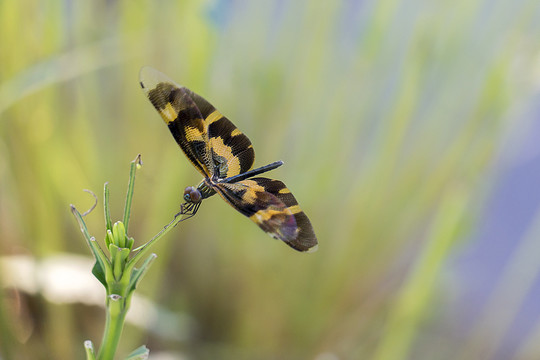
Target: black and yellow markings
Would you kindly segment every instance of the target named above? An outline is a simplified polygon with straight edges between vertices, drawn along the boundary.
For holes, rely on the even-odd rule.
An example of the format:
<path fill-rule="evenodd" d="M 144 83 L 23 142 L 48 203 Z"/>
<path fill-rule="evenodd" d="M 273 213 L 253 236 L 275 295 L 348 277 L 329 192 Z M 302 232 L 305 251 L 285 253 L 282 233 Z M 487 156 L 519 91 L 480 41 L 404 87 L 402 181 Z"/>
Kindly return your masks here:
<path fill-rule="evenodd" d="M 190 90 L 177 84 L 158 71 L 145 66 L 140 72 L 140 84 L 150 101 L 164 120 L 174 138 L 189 160 L 205 178 L 197 187 L 187 187 L 184 192 L 185 203 L 181 207 L 184 214 L 194 215 L 198 209 L 202 200 L 217 193 L 235 209 L 249 218 L 272 237 L 279 239 L 298 251 L 311 252 L 317 249 L 317 241 L 311 223 L 288 188 L 281 181 L 255 176 L 281 166 L 281 161 L 252 170 L 255 156 L 251 141 L 229 120 L 203 98 Z"/>

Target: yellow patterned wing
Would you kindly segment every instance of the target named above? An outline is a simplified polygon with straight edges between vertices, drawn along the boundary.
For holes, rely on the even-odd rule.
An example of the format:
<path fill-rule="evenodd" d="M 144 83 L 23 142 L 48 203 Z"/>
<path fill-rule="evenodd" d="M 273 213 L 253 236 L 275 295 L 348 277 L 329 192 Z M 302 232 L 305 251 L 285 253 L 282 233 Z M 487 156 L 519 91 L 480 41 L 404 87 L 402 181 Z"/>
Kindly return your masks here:
<path fill-rule="evenodd" d="M 221 196 L 225 200 L 238 211 L 248 217 L 264 231 L 273 237 L 281 240 L 294 249 L 305 252 L 314 252 L 318 246 L 318 242 L 308 217 L 302 210 L 293 195 L 282 181 L 259 177 L 232 183 L 218 183 L 214 188 Z"/>

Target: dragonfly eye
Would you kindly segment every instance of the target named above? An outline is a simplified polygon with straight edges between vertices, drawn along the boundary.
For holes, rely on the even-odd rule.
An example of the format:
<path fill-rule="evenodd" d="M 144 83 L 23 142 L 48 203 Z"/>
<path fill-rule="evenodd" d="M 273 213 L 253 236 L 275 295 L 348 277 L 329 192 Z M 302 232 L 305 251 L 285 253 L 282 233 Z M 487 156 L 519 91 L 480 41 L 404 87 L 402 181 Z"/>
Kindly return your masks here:
<path fill-rule="evenodd" d="M 191 203 L 199 203 L 201 200 L 202 196 L 200 192 L 197 188 L 190 186 L 185 188 L 183 197 L 186 202 Z"/>

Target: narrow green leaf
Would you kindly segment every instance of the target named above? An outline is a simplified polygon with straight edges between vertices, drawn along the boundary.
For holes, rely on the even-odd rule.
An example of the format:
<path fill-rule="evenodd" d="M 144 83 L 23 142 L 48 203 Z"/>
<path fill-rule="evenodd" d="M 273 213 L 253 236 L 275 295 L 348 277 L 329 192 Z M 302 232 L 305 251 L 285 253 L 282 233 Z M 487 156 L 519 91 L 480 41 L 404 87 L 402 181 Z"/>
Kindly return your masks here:
<path fill-rule="evenodd" d="M 111 276 L 112 274 L 111 263 L 95 239 L 92 237 L 89 243 L 90 244 L 90 248 L 96 260 L 96 262 L 92 270 L 92 272 L 101 283 L 107 288 L 107 276 L 109 272 Z"/>
<path fill-rule="evenodd" d="M 72 214 L 74 215 L 79 224 L 81 231 L 86 239 L 89 246 L 90 246 L 89 242 L 91 241 L 91 236 L 88 231 L 87 227 L 80 213 L 75 207 L 75 206 L 71 204 L 70 206 Z"/>
<path fill-rule="evenodd" d="M 152 253 L 144 262 L 142 266 L 140 268 L 133 270 L 133 272 L 130 281 L 128 293 L 129 293 L 133 292 L 136 288 L 138 284 L 143 277 L 145 275 L 153 261 L 157 258 L 156 254 Z"/>
<path fill-rule="evenodd" d="M 86 360 L 94 360 L 96 359 L 93 344 L 90 340 L 86 340 L 84 343 L 84 345 L 86 356 Z"/>
<path fill-rule="evenodd" d="M 79 211 L 71 204 L 71 210 L 73 214 L 76 218 L 78 222 L 82 232 L 93 255 L 96 261 L 92 270 L 92 274 L 107 288 L 106 275 L 107 264 L 111 265 L 103 252 L 95 240 L 89 233 L 86 225 Z"/>
<path fill-rule="evenodd" d="M 126 234 L 128 231 L 129 221 L 132 201 L 134 189 L 135 179 L 136 170 L 142 166 L 142 161 L 141 156 L 139 153 L 136 158 L 131 162 L 129 180 L 128 184 L 128 188 L 125 205 L 123 223 L 124 223 Z"/>
<path fill-rule="evenodd" d="M 145 346 L 147 345 L 142 345 L 129 354 L 126 358 L 126 360 L 145 360 L 149 358 L 149 354 L 150 350 Z"/>
<path fill-rule="evenodd" d="M 96 261 L 92 269 L 92 273 L 106 288 L 107 286 L 105 274 L 105 271 L 102 265 L 99 261 Z"/>
<path fill-rule="evenodd" d="M 187 219 L 181 216 L 177 216 L 168 224 L 157 234 L 150 240 L 146 244 L 142 245 L 132 251 L 137 252 L 133 258 L 129 262 L 126 269 L 130 269 L 134 268 L 135 264 L 143 258 L 148 252 L 151 246 L 173 228 L 180 222 Z"/>
<path fill-rule="evenodd" d="M 110 212 L 109 201 L 110 197 L 108 183 L 107 181 L 104 185 L 104 212 L 105 216 L 106 228 L 108 230 L 112 230 L 112 222 Z"/>

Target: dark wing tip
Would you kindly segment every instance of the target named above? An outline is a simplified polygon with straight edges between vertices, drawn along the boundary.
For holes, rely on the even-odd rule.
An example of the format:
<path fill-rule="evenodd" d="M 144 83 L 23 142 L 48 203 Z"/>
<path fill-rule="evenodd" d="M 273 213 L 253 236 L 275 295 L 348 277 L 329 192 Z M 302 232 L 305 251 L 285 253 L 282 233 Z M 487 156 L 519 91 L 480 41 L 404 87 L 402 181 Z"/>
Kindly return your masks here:
<path fill-rule="evenodd" d="M 312 238 L 308 240 L 310 241 L 303 240 L 305 241 L 300 242 L 296 240 L 292 241 L 286 241 L 284 242 L 292 248 L 300 252 L 307 253 L 312 253 L 317 251 L 318 249 L 318 243 L 316 238 Z"/>
<path fill-rule="evenodd" d="M 310 248 L 304 251 L 304 252 L 308 253 L 312 253 L 317 251 L 318 249 L 318 243 L 316 244 Z"/>

